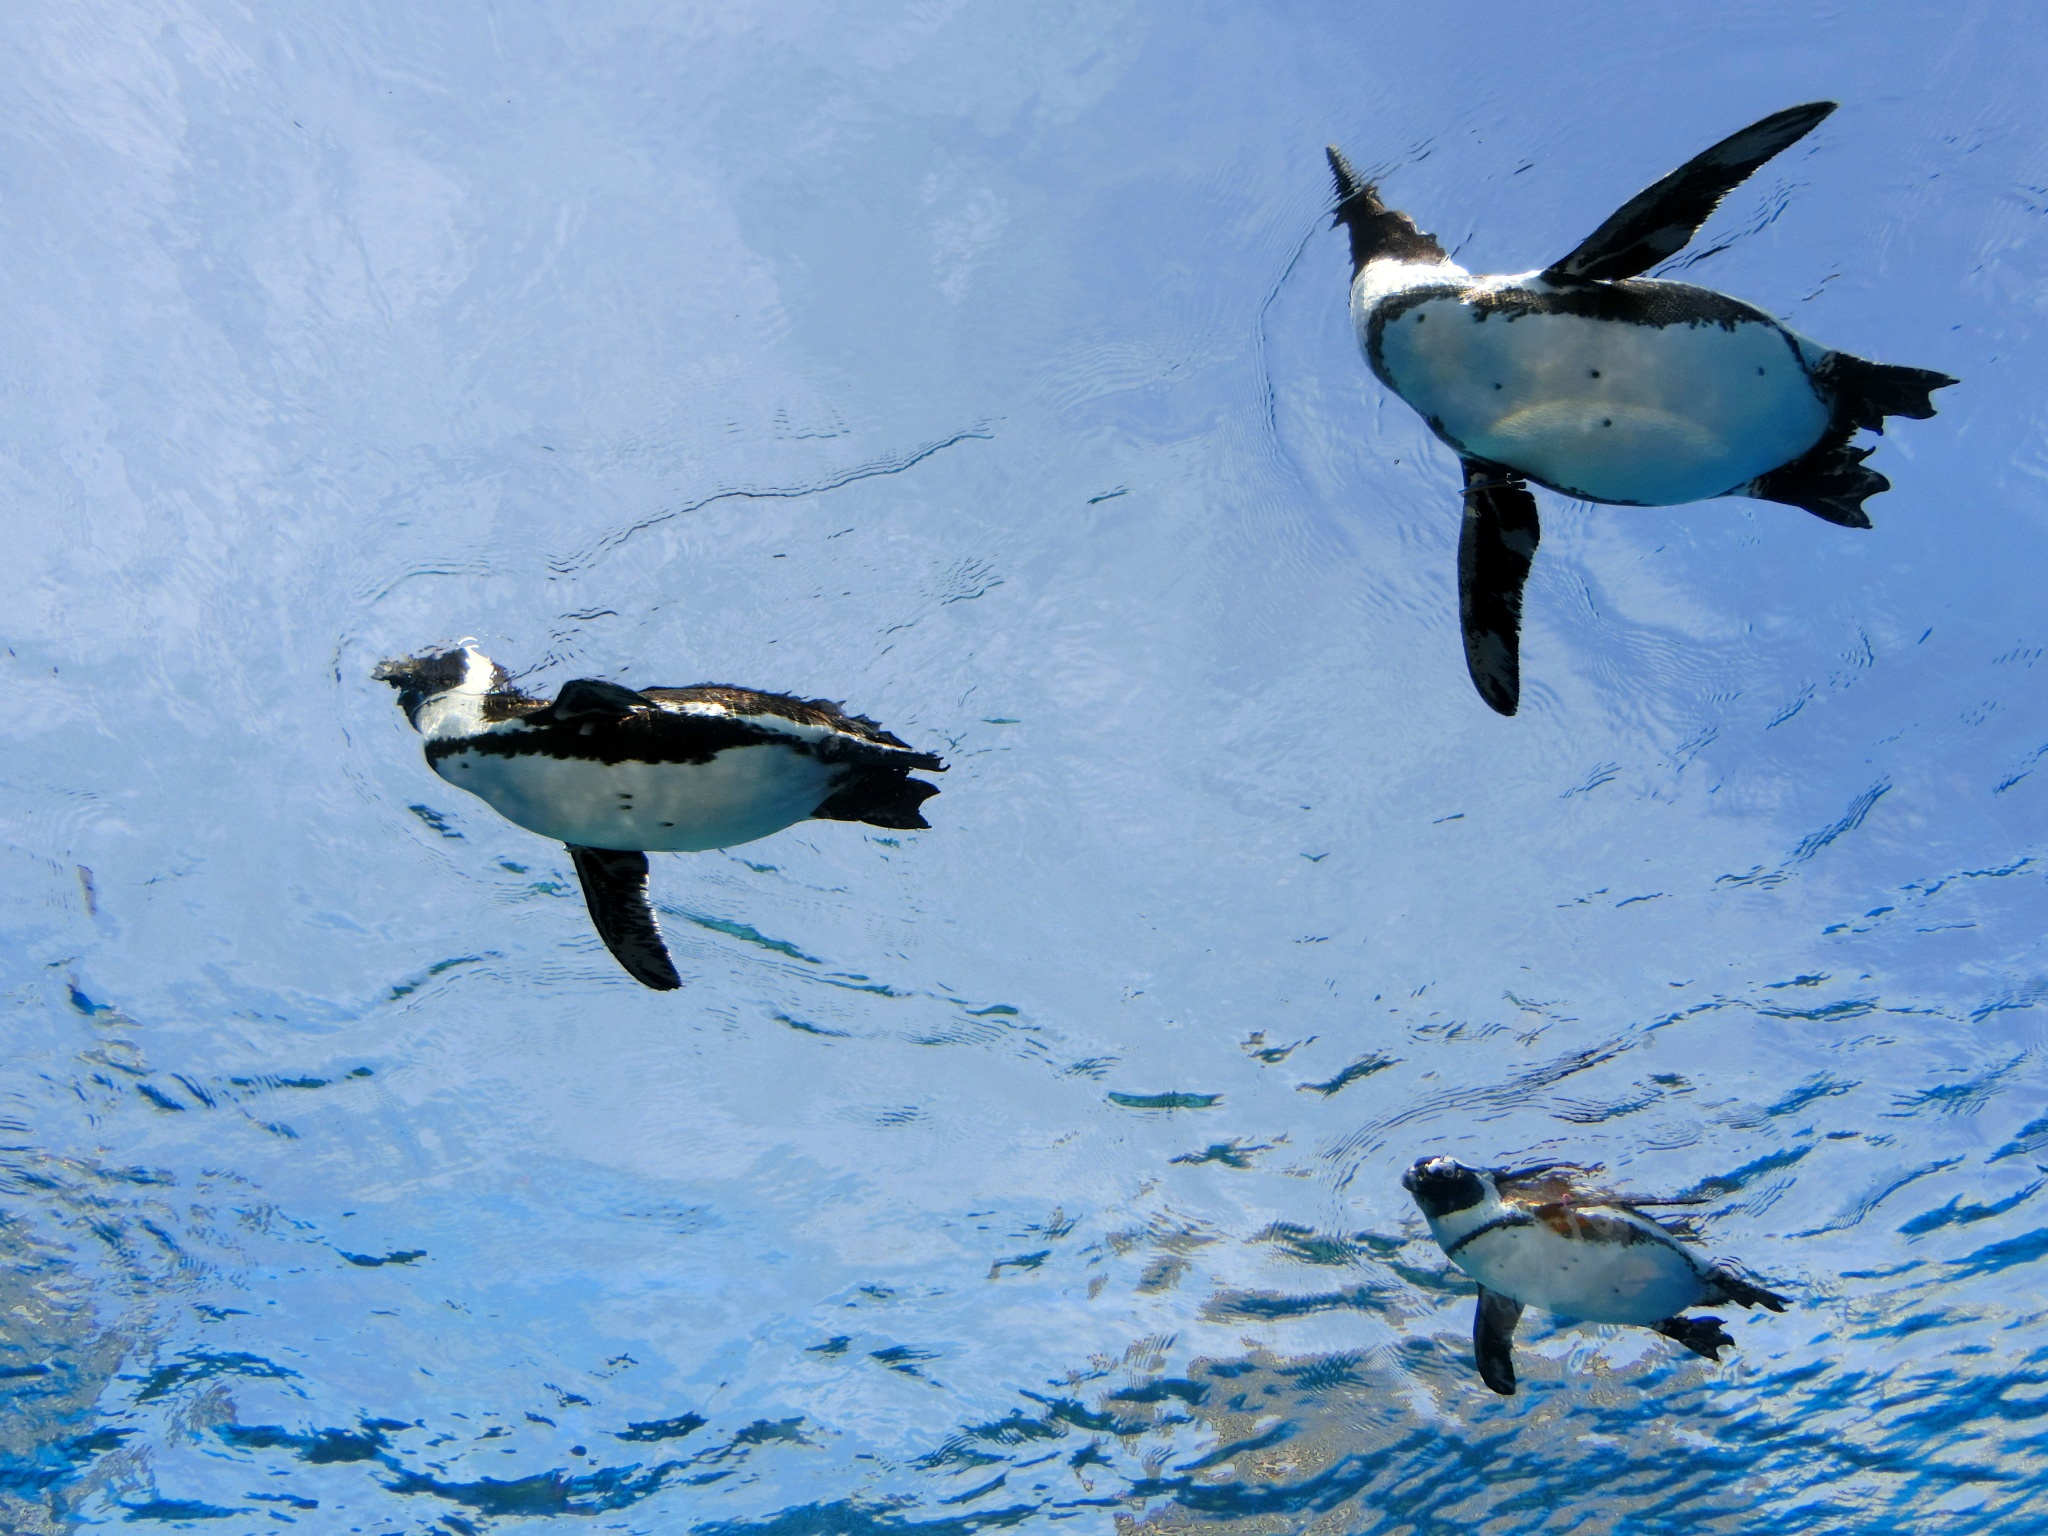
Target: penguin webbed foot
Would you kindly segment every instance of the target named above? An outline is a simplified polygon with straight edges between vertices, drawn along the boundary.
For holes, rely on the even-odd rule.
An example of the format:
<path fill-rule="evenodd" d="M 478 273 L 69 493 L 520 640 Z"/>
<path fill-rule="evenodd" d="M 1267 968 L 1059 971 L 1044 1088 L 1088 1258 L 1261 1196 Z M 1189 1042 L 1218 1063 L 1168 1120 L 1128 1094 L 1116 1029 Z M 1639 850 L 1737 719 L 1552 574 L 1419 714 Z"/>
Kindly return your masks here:
<path fill-rule="evenodd" d="M 1931 397 L 1933 391 L 1960 383 L 1956 378 L 1937 371 L 1875 362 L 1848 353 L 1832 352 L 1814 372 L 1834 399 L 1837 424 L 1852 429 L 1869 429 L 1882 435 L 1884 417 L 1894 415 L 1910 419 L 1928 419 L 1938 413 Z"/>
<path fill-rule="evenodd" d="M 1735 1346 L 1735 1340 L 1725 1332 L 1720 1318 L 1675 1316 L 1651 1325 L 1654 1331 L 1674 1340 L 1692 1352 L 1718 1362 L 1718 1350 Z"/>
<path fill-rule="evenodd" d="M 874 769 L 858 775 L 836 790 L 811 813 L 813 818 L 857 822 L 893 830 L 922 830 L 930 827 L 920 808 L 924 801 L 939 792 L 939 786 L 909 776 L 904 769 Z"/>
<path fill-rule="evenodd" d="M 1862 505 L 1864 499 L 1890 489 L 1889 479 L 1862 464 L 1875 449 L 1850 445 L 1845 437 L 1823 445 L 1741 487 L 1736 494 L 1798 507 L 1837 526 L 1868 530 L 1872 525 Z"/>
<path fill-rule="evenodd" d="M 1709 1298 L 1710 1303 L 1726 1301 L 1746 1308 L 1760 1306 L 1774 1313 L 1783 1313 L 1789 1303 L 1787 1299 L 1756 1284 L 1727 1268 L 1716 1266 L 1707 1272 L 1718 1294 Z"/>

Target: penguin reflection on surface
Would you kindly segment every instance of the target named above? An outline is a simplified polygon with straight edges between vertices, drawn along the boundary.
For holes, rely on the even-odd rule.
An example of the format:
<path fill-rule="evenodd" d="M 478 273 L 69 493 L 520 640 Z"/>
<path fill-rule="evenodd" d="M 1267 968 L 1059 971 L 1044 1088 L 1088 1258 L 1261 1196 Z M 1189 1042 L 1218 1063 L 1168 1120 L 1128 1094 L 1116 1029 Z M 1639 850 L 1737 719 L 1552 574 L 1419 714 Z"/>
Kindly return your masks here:
<path fill-rule="evenodd" d="M 1405 215 L 1387 208 L 1334 145 L 1327 152 L 1338 190 L 1334 222 L 1348 227 L 1354 271 L 1350 311 L 1371 371 L 1461 457 L 1465 490 L 1459 557 L 1460 610 L 1469 675 L 1488 706 L 1512 716 L 1520 703 L 1519 638 L 1523 589 L 1541 533 L 1531 482 L 1573 497 L 1609 504 L 1659 506 L 1739 495 L 1797 506 L 1841 527 L 1869 528 L 1862 502 L 1890 484 L 1863 463 L 1872 450 L 1850 442 L 1860 428 L 1881 432 L 1885 416 L 1932 417 L 1931 391 L 1958 382 L 1941 372 L 1876 363 L 1825 348 L 1785 328 L 1763 310 L 1706 288 L 1637 276 L 1680 251 L 1728 192 L 1828 116 L 1833 102 L 1787 108 L 1725 139 L 1638 194 L 1569 254 L 1537 273 L 1472 277 Z"/>
<path fill-rule="evenodd" d="M 424 739 L 427 762 L 443 779 L 477 795 L 514 824 L 567 844 L 597 933 L 627 972 L 648 987 L 666 991 L 681 985 L 646 897 L 647 851 L 704 851 L 755 841 L 810 817 L 907 830 L 928 827 L 919 808 L 938 786 L 908 776 L 912 770 L 943 771 L 944 763 L 836 704 L 720 685 L 634 690 L 602 680 L 572 679 L 552 702 L 525 695 L 474 645 L 383 662 L 372 675 L 398 689 L 400 705 Z"/>
<path fill-rule="evenodd" d="M 1787 1302 L 1722 1265 L 1703 1261 L 1684 1245 L 1680 1235 L 1642 1213 L 1642 1207 L 1692 1202 L 1622 1198 L 1578 1182 L 1598 1170 L 1554 1162 L 1517 1171 L 1476 1169 L 1439 1155 L 1418 1160 L 1401 1178 L 1447 1257 L 1480 1284 L 1473 1334 L 1476 1363 L 1486 1386 L 1505 1396 L 1516 1392 L 1511 1339 L 1523 1309 L 1533 1305 L 1572 1320 L 1645 1326 L 1712 1360 L 1733 1343 L 1716 1317 L 1682 1317 L 1687 1308 L 1730 1303 L 1782 1312 Z"/>

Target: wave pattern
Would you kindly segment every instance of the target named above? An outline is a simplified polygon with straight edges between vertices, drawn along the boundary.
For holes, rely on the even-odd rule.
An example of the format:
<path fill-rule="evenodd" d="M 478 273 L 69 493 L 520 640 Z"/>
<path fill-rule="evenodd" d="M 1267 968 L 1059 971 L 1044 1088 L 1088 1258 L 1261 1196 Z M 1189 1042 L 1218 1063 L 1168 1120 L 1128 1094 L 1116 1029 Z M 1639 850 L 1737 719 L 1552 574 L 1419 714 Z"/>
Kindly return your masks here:
<path fill-rule="evenodd" d="M 1982 5 L 1838 23 L 1752 2 L 1590 30 L 1500 3 L 1467 17 L 1116 5 L 774 9 L 327 7 L 259 18 L 187 1 L 51 4 L 6 19 L 0 480 L 10 509 L 0 668 L 11 728 L 0 783 L 0 1528 L 697 1533 L 1376 1533 L 2020 1531 L 2048 1521 L 2048 1204 L 2039 607 L 2041 442 L 2042 112 L 2024 21 Z M 1864 534 L 1745 500 L 1648 511 L 1546 500 L 1514 722 L 1471 698 L 1457 639 L 1455 465 L 1355 356 L 1320 147 L 1334 139 L 1475 270 L 1526 271 L 1568 250 L 1621 199 L 1742 121 L 1856 82 L 1886 81 L 1726 206 L 1670 271 L 1749 297 L 1827 343 L 1966 380 L 1877 448 L 1893 486 Z M 621 976 L 590 930 L 566 857 L 430 776 L 374 662 L 469 635 L 542 690 L 579 675 L 678 685 L 713 679 L 844 700 L 949 761 L 926 833 L 812 823 L 729 853 L 662 858 L 652 889 L 686 987 L 657 997 Z M 1513 1400 L 1481 1387 L 1469 1356 L 1473 1288 L 1430 1241 L 1397 1178 L 1421 1154 L 1599 1163 L 1626 1189 L 1686 1199 L 1698 1238 L 1793 1300 L 1783 1316 L 1741 1315 L 1719 1365 L 1645 1332 L 1524 1319 Z M 1650 104 L 1614 80 L 1678 81 Z"/>

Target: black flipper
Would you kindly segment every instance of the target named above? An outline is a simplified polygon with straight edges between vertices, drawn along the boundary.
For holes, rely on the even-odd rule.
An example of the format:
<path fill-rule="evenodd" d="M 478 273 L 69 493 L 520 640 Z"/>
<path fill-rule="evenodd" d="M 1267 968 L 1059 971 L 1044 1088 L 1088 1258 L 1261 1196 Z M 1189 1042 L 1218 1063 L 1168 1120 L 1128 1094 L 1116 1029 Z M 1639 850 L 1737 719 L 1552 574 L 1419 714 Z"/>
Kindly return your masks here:
<path fill-rule="evenodd" d="M 1724 197 L 1763 164 L 1798 140 L 1833 111 L 1837 104 L 1823 101 L 1797 106 L 1775 113 L 1717 143 L 1629 200 L 1568 255 L 1541 274 L 1553 283 L 1621 279 L 1634 276 L 1681 250 Z"/>
<path fill-rule="evenodd" d="M 1842 437 L 1829 439 L 1803 456 L 1740 487 L 1737 494 L 1799 507 L 1835 525 L 1866 530 L 1872 526 L 1861 502 L 1890 488 L 1888 478 L 1862 464 L 1875 449 L 1853 446 Z"/>
<path fill-rule="evenodd" d="M 1540 524 L 1535 499 L 1522 478 L 1497 466 L 1466 458 L 1464 465 L 1464 515 L 1459 550 L 1460 611 L 1468 671 L 1483 700 L 1501 715 L 1514 716 L 1519 703 L 1519 639 L 1523 591 L 1540 539 Z"/>
<path fill-rule="evenodd" d="M 1653 1330 L 1676 1341 L 1689 1350 L 1706 1358 L 1718 1361 L 1718 1350 L 1734 1346 L 1735 1342 L 1721 1327 L 1722 1320 L 1714 1317 L 1691 1317 L 1675 1316 L 1651 1325 Z"/>
<path fill-rule="evenodd" d="M 640 693 L 611 682 L 593 679 L 574 679 L 563 685 L 552 708 L 553 717 L 559 721 L 594 720 L 616 720 L 632 710 L 646 707 L 650 701 Z"/>
<path fill-rule="evenodd" d="M 594 926 L 611 953 L 632 977 L 653 990 L 674 990 L 682 984 L 668 954 L 646 894 L 648 862 L 643 852 L 598 849 L 568 844 Z"/>
<path fill-rule="evenodd" d="M 1516 1378 L 1512 1358 L 1513 1334 L 1523 1310 L 1522 1303 L 1481 1287 L 1475 1312 L 1473 1342 L 1476 1363 L 1483 1382 L 1498 1394 L 1512 1396 L 1516 1391 Z"/>
<path fill-rule="evenodd" d="M 1549 1162 L 1511 1170 L 1493 1170 L 1492 1174 L 1496 1189 L 1506 1189 L 1518 1184 L 1561 1174 L 1568 1176 L 1589 1176 L 1604 1171 L 1604 1165 L 1579 1165 L 1566 1162 Z"/>
<path fill-rule="evenodd" d="M 1709 1295 L 1706 1299 L 1707 1304 L 1716 1304 L 1722 1301 L 1732 1302 L 1743 1307 L 1761 1306 L 1772 1312 L 1782 1313 L 1788 1304 L 1787 1299 L 1763 1288 L 1730 1270 L 1717 1265 L 1707 1270 L 1707 1276 L 1717 1294 Z"/>
<path fill-rule="evenodd" d="M 877 768 L 861 771 L 835 791 L 812 814 L 813 818 L 845 820 L 898 830 L 928 829 L 929 825 L 919 809 L 923 801 L 939 792 L 939 786 L 909 777 L 903 768 Z"/>

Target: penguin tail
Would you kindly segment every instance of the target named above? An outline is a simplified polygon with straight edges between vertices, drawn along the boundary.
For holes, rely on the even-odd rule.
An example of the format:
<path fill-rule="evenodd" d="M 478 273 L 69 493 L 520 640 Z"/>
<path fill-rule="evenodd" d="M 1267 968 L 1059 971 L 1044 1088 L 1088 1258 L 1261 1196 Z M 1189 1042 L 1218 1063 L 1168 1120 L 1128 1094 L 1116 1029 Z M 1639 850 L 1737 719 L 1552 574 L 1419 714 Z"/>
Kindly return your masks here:
<path fill-rule="evenodd" d="M 938 786 L 909 776 L 904 769 L 870 768 L 840 787 L 811 813 L 814 818 L 857 822 L 894 830 L 918 830 L 930 827 L 919 809 L 924 800 L 939 792 Z"/>
<path fill-rule="evenodd" d="M 1837 430 L 1868 429 L 1882 434 L 1884 417 L 1891 415 L 1923 420 L 1936 414 L 1932 391 L 1958 384 L 1959 380 L 1937 371 L 1872 362 L 1849 353 L 1831 352 L 1814 370 L 1816 380 L 1832 397 Z"/>
<path fill-rule="evenodd" d="M 1808 453 L 1728 493 L 1797 506 L 1841 527 L 1870 528 L 1863 501 L 1890 488 L 1889 480 L 1862 464 L 1873 450 L 1851 446 L 1853 433 L 1866 429 L 1882 434 L 1886 416 L 1924 419 L 1937 414 L 1931 393 L 1960 381 L 1937 371 L 1878 363 L 1842 352 L 1829 352 L 1813 368 L 1814 381 L 1831 403 L 1832 417 L 1828 434 Z"/>
<path fill-rule="evenodd" d="M 1708 1359 L 1718 1361 L 1718 1350 L 1733 1347 L 1736 1341 L 1722 1329 L 1722 1319 L 1711 1317 L 1689 1317 L 1675 1316 L 1649 1326 L 1657 1332 L 1676 1341 L 1687 1349 Z"/>
<path fill-rule="evenodd" d="M 1783 1312 L 1788 1304 L 1787 1299 L 1754 1284 L 1731 1270 L 1717 1266 L 1707 1272 L 1716 1293 L 1708 1298 L 1709 1305 L 1724 1301 L 1745 1307 L 1761 1306 L 1772 1312 Z"/>

